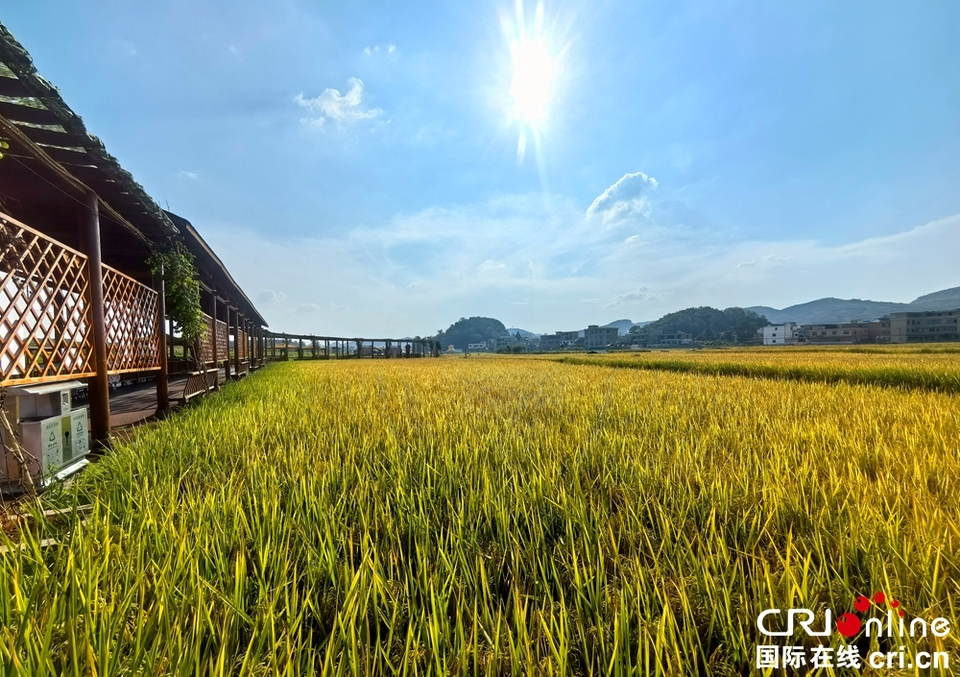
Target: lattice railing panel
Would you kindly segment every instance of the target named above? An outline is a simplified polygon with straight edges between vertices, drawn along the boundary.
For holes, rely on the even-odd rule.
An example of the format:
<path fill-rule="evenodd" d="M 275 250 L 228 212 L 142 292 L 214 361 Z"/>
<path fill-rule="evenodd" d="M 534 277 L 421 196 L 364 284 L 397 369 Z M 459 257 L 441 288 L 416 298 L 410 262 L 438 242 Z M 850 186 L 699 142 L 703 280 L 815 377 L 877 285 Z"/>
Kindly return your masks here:
<path fill-rule="evenodd" d="M 224 321 L 216 320 L 216 330 L 217 352 L 218 360 L 226 360 L 229 354 L 229 331 L 228 326 Z"/>
<path fill-rule="evenodd" d="M 204 313 L 201 313 L 206 326 L 204 331 L 201 336 L 201 360 L 206 364 L 212 363 L 214 359 L 213 352 L 213 335 L 214 329 L 212 317 Z"/>
<path fill-rule="evenodd" d="M 87 318 L 88 273 L 86 256 L 49 238 L 4 214 L 0 214 L 0 386 L 70 377 L 86 377 L 94 374 L 91 333 Z"/>
<path fill-rule="evenodd" d="M 113 373 L 159 369 L 159 334 L 157 304 L 159 295 L 151 288 L 107 266 L 103 266 L 104 311 L 107 334 L 108 371 Z"/>
<path fill-rule="evenodd" d="M 236 346 L 237 354 L 241 360 L 248 358 L 248 341 L 247 334 L 241 329 L 237 329 Z"/>

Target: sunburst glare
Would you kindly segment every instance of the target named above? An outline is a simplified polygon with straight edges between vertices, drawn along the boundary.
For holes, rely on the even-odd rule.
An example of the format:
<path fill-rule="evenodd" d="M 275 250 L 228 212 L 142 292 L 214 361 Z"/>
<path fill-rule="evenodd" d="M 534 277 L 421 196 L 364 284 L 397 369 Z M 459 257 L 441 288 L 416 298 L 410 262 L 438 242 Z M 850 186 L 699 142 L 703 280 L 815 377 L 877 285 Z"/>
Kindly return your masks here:
<path fill-rule="evenodd" d="M 512 100 L 512 117 L 521 124 L 517 152 L 518 161 L 523 162 L 529 135 L 538 146 L 541 130 L 546 121 L 553 96 L 556 76 L 559 70 L 558 61 L 551 47 L 544 30 L 544 7 L 542 3 L 537 4 L 531 26 L 527 21 L 522 0 L 516 2 L 516 25 L 510 27 L 510 50 L 512 65 L 512 75 L 509 93 Z"/>

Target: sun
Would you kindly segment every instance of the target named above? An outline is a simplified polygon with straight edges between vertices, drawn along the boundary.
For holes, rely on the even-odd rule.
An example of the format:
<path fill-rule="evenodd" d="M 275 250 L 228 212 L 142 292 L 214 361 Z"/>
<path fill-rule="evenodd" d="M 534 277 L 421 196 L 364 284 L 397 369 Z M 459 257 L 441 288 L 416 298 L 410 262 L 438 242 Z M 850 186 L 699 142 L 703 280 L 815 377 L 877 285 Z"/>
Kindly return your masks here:
<path fill-rule="evenodd" d="M 542 39 L 521 40 L 514 43 L 511 48 L 514 71 L 510 90 L 516 114 L 528 124 L 535 128 L 541 124 L 546 116 L 551 94 L 552 83 L 556 70 L 555 62 L 551 57 Z"/>
<path fill-rule="evenodd" d="M 523 164 L 529 139 L 532 143 L 541 173 L 541 178 L 545 185 L 542 145 L 544 135 L 547 130 L 550 110 L 557 98 L 557 83 L 563 70 L 562 63 L 566 48 L 556 51 L 557 44 L 555 26 L 547 27 L 543 2 L 538 2 L 532 15 L 525 8 L 525 0 L 516 0 L 515 17 L 502 16 L 501 20 L 506 44 L 509 48 L 511 70 L 502 71 L 509 79 L 509 99 L 505 102 L 511 124 L 518 123 L 517 161 Z"/>

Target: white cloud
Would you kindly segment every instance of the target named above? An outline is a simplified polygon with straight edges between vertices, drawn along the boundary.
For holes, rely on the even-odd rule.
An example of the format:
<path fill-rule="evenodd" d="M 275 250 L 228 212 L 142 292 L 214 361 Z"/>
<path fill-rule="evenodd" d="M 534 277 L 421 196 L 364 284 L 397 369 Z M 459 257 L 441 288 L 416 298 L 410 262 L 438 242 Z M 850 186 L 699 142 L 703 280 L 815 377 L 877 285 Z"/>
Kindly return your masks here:
<path fill-rule="evenodd" d="M 375 45 L 373 46 L 368 46 L 363 49 L 363 54 L 367 56 L 372 56 L 380 53 L 381 49 L 380 45 Z M 389 43 L 384 46 L 383 51 L 390 55 L 394 54 L 396 51 L 396 47 L 394 43 Z"/>
<path fill-rule="evenodd" d="M 267 305 L 285 300 L 286 298 L 286 294 L 269 289 L 258 292 L 256 299 L 257 303 Z"/>
<path fill-rule="evenodd" d="M 481 272 L 488 272 L 501 270 L 506 269 L 507 266 L 503 263 L 492 260 L 486 260 L 478 266 L 477 270 Z"/>
<path fill-rule="evenodd" d="M 190 180 L 194 181 L 198 181 L 201 179 L 197 173 L 185 170 L 181 170 L 176 173 L 177 178 Z"/>
<path fill-rule="evenodd" d="M 658 182 L 654 178 L 640 172 L 626 174 L 594 200 L 586 212 L 588 217 L 600 217 L 604 223 L 625 218 L 645 212 L 648 204 L 648 195 L 658 187 Z"/>
<path fill-rule="evenodd" d="M 326 120 L 332 120 L 338 123 L 350 123 L 366 119 L 374 118 L 382 114 L 382 110 L 378 108 L 365 109 L 362 105 L 364 86 L 363 82 L 357 78 L 351 78 L 347 81 L 351 88 L 342 95 L 337 89 L 327 88 L 316 98 L 305 98 L 302 93 L 298 94 L 294 100 L 297 104 L 313 113 L 313 117 L 303 121 L 313 126 L 322 126 Z"/>
<path fill-rule="evenodd" d="M 649 287 L 639 287 L 632 291 L 617 295 L 612 303 L 606 305 L 609 307 L 634 304 L 645 301 L 654 301 L 661 300 L 664 296 L 664 292 L 655 293 L 650 291 Z"/>

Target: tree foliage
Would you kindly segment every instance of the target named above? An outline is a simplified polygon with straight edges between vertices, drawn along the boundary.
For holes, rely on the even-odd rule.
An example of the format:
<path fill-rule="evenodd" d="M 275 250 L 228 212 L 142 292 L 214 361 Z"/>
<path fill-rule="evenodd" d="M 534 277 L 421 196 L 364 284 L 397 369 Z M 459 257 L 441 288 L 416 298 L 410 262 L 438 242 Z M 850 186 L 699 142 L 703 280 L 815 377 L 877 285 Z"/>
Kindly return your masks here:
<path fill-rule="evenodd" d="M 153 275 L 162 275 L 164 283 L 166 314 L 174 322 L 174 329 L 187 341 L 195 341 L 206 331 L 207 325 L 201 309 L 200 287 L 194 264 L 194 257 L 180 242 L 167 249 L 156 249 L 148 259 L 147 263 Z"/>
<path fill-rule="evenodd" d="M 452 344 L 456 349 L 466 350 L 468 344 L 484 342 L 508 334 L 507 330 L 503 323 L 493 318 L 477 317 L 462 318 L 437 336 L 437 339 L 444 348 Z"/>
<path fill-rule="evenodd" d="M 664 333 L 685 332 L 691 334 L 694 339 L 700 341 L 713 341 L 727 343 L 748 343 L 755 337 L 757 329 L 771 324 L 766 318 L 752 311 L 737 307 L 733 307 L 722 310 L 706 306 L 700 306 L 681 310 L 664 316 L 655 322 L 645 325 L 645 330 L 659 330 Z"/>

